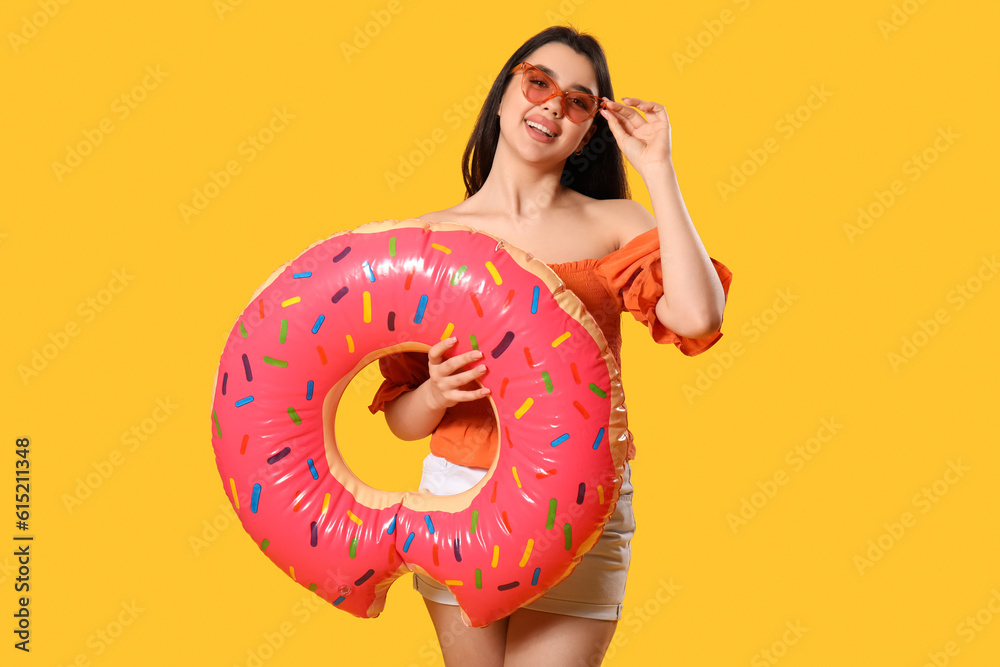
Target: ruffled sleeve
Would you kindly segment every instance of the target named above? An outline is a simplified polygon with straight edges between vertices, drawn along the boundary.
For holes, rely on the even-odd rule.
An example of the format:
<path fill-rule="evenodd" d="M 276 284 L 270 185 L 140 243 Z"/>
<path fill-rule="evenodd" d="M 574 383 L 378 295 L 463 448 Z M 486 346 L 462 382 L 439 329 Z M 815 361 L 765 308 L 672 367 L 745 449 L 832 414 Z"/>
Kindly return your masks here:
<path fill-rule="evenodd" d="M 416 389 L 430 377 L 427 362 L 428 354 L 419 352 L 405 352 L 387 355 L 379 359 L 379 368 L 382 375 L 385 379 L 377 390 L 369 409 L 372 414 L 384 409 L 386 403 L 406 392 Z"/>
<path fill-rule="evenodd" d="M 724 335 L 719 331 L 702 338 L 691 338 L 678 335 L 666 327 L 655 316 L 655 306 L 663 292 L 658 231 L 655 227 L 636 237 L 623 247 L 600 260 L 597 268 L 606 281 L 610 292 L 621 300 L 622 312 L 629 311 L 636 320 L 647 324 L 653 339 L 659 343 L 673 343 L 685 355 L 694 356 L 707 350 Z M 710 258 L 720 280 L 727 299 L 732 274 L 726 266 L 714 259 Z"/>

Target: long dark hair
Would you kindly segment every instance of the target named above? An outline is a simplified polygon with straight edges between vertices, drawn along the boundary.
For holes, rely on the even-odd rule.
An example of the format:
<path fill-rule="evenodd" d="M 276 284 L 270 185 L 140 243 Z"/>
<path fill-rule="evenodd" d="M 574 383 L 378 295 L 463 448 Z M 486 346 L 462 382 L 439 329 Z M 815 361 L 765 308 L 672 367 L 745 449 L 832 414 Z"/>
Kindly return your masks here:
<path fill-rule="evenodd" d="M 462 166 L 467 198 L 479 191 L 491 170 L 500 133 L 500 121 L 497 113 L 502 97 L 512 75 L 511 70 L 537 48 L 551 42 L 563 43 L 590 59 L 596 74 L 599 96 L 615 100 L 604 50 L 594 37 L 568 26 L 551 26 L 527 40 L 508 60 L 493 83 L 480 112 L 462 158 Z M 565 164 L 561 179 L 561 183 L 587 196 L 597 199 L 630 199 L 630 192 L 621 152 L 606 119 L 599 113 L 592 119 L 596 129 L 580 155 L 572 154 Z"/>

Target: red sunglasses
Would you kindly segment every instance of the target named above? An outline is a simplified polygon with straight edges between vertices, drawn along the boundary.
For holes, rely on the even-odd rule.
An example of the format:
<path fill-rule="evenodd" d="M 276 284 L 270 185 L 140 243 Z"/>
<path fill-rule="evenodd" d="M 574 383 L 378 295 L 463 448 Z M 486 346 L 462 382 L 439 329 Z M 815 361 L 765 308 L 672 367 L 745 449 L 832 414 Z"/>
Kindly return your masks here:
<path fill-rule="evenodd" d="M 522 83 L 521 88 L 525 98 L 530 102 L 537 104 L 543 103 L 557 96 L 561 98 L 562 113 L 571 121 L 577 123 L 582 123 L 593 117 L 600 109 L 607 108 L 605 101 L 597 96 L 579 91 L 562 92 L 554 80 L 537 67 L 526 62 L 522 62 L 512 70 L 512 75 L 522 71 Z"/>

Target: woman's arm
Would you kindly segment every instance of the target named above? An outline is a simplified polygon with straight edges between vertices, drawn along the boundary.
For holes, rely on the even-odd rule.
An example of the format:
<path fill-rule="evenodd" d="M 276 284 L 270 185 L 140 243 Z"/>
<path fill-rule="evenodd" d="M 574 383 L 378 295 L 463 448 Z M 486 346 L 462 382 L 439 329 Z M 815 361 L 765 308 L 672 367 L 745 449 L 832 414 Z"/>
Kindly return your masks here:
<path fill-rule="evenodd" d="M 406 392 L 385 404 L 385 419 L 392 433 L 401 440 L 409 441 L 422 439 L 432 433 L 440 422 L 446 410 L 444 406 L 435 403 L 432 388 L 428 385 L 432 381 L 428 379 L 415 390 Z"/>
<path fill-rule="evenodd" d="M 486 366 L 481 364 L 469 370 L 459 372 L 465 365 L 482 359 L 482 353 L 476 349 L 444 360 L 443 353 L 458 341 L 452 337 L 435 344 L 428 351 L 429 378 L 416 389 L 405 393 L 386 403 L 384 409 L 386 421 L 393 434 L 400 439 L 409 441 L 421 439 L 431 434 L 440 422 L 448 408 L 460 402 L 476 400 L 489 394 L 489 389 L 476 386 L 475 381 L 486 373 Z"/>
<path fill-rule="evenodd" d="M 650 194 L 654 221 L 649 221 L 649 213 L 644 210 L 638 215 L 646 220 L 644 230 L 651 229 L 654 223 L 658 230 L 664 293 L 657 303 L 655 311 L 657 319 L 670 330 L 684 337 L 701 338 L 716 332 L 721 325 L 725 302 L 725 293 L 716 271 L 685 208 L 672 162 L 669 118 L 663 105 L 631 97 L 622 97 L 624 104 L 605 98 L 608 107 L 600 112 L 606 118 L 620 148 L 642 177 Z"/>
<path fill-rule="evenodd" d="M 656 317 L 662 324 L 679 335 L 694 338 L 705 337 L 719 330 L 722 322 L 725 305 L 725 295 L 719 277 L 686 209 L 672 164 L 668 162 L 656 168 L 648 168 L 643 175 L 650 197 L 659 237 L 664 291 L 656 306 Z"/>

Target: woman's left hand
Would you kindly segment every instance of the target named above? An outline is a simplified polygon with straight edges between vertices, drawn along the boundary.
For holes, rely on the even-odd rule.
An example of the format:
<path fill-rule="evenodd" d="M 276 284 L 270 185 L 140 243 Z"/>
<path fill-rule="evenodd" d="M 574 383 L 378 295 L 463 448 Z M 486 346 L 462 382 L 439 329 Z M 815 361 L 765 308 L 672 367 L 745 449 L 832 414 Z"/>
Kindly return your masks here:
<path fill-rule="evenodd" d="M 623 97 L 624 104 L 605 98 L 608 109 L 600 110 L 607 120 L 614 136 L 623 153 L 637 171 L 644 176 L 647 168 L 671 164 L 671 143 L 669 119 L 664 106 L 653 102 L 647 102 L 637 98 Z M 645 117 L 639 113 L 640 110 L 649 115 Z"/>

